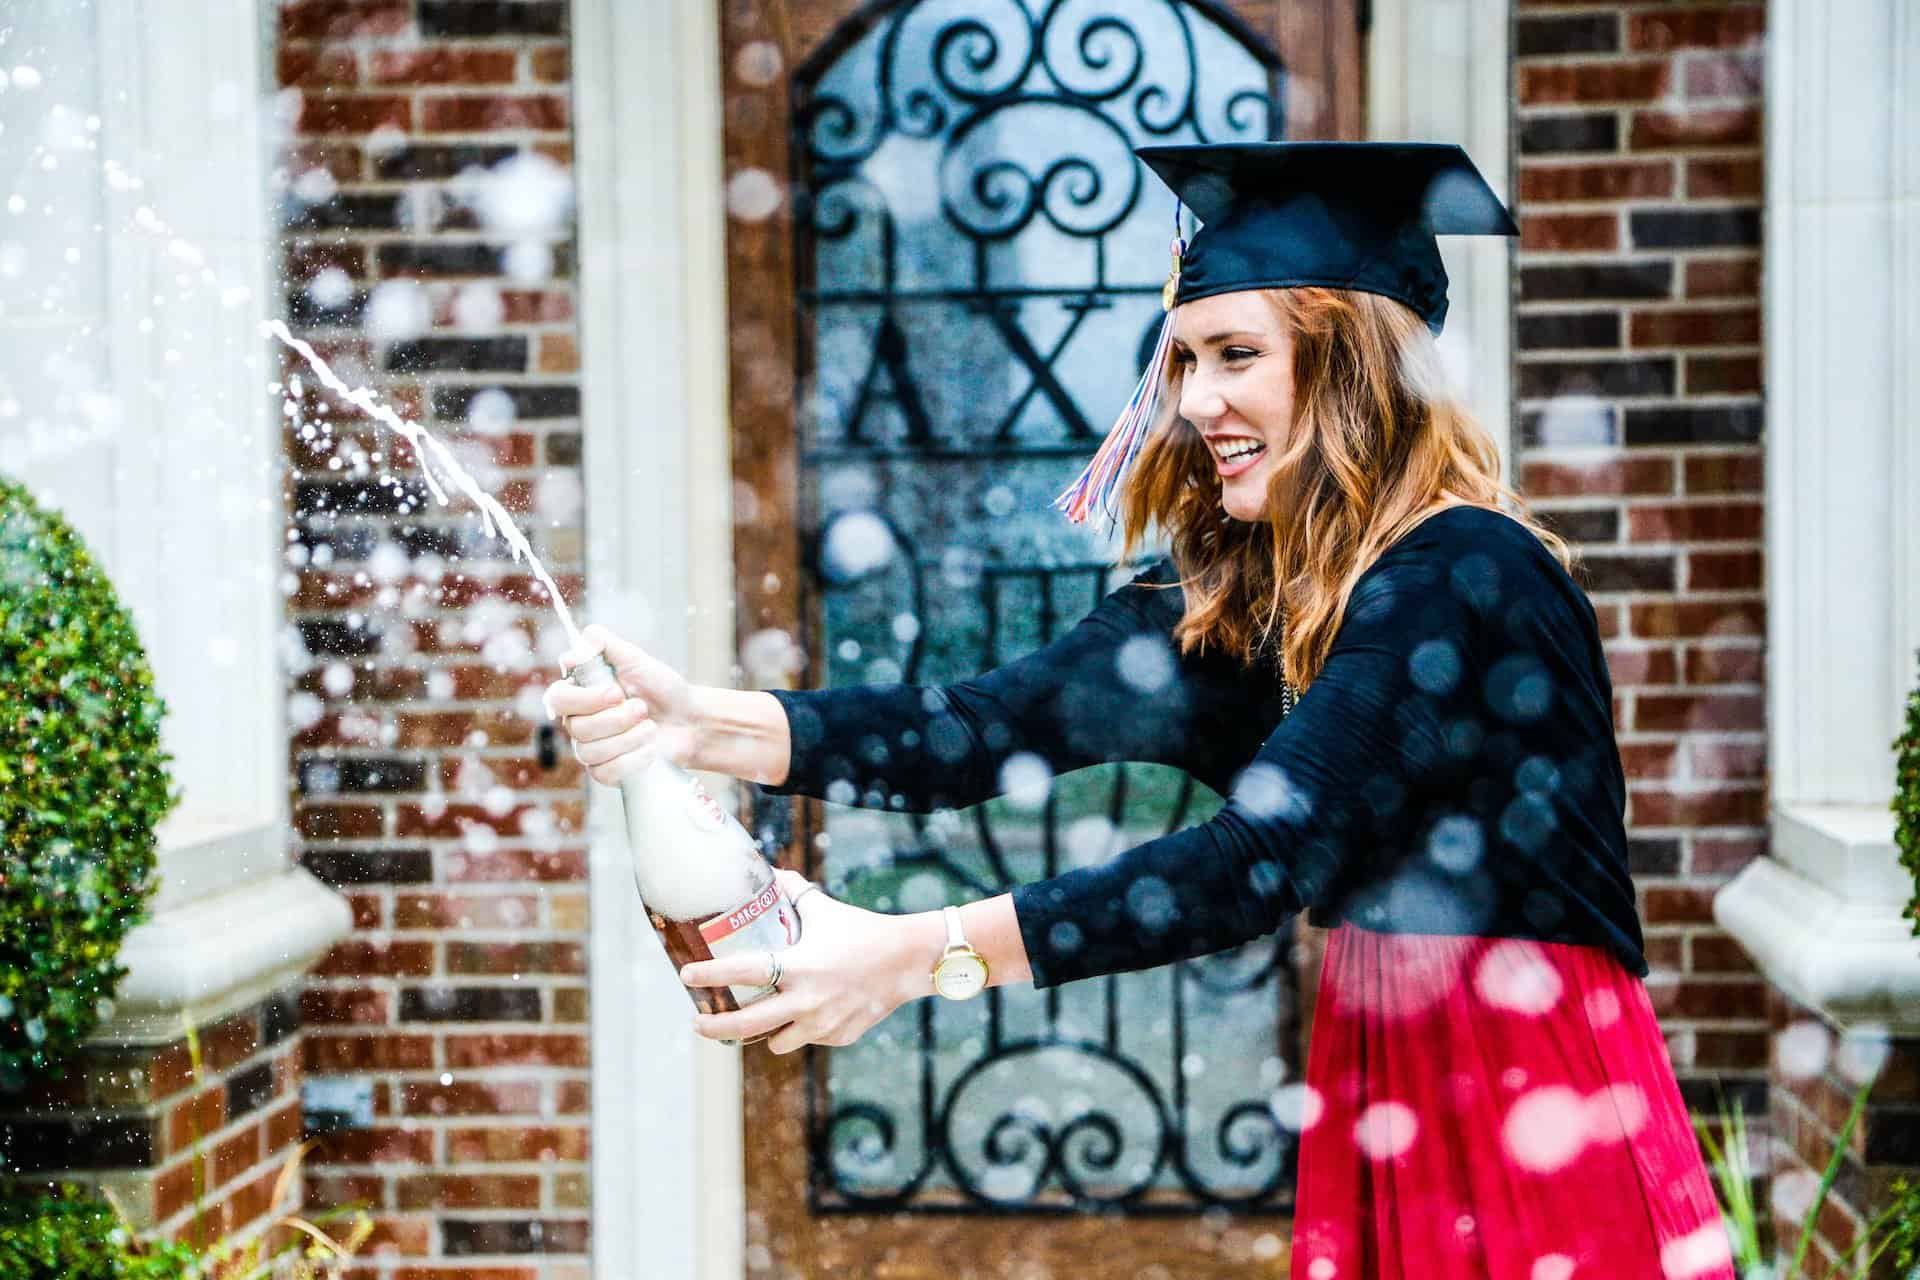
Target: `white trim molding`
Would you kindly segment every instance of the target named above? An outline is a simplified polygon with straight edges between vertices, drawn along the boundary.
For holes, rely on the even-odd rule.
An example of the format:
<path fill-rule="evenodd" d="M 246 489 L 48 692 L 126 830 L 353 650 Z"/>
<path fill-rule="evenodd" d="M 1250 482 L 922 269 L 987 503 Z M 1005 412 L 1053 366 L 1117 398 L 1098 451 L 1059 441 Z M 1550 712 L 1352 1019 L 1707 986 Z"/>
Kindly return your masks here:
<path fill-rule="evenodd" d="M 718 11 L 716 4 L 579 0 L 573 6 L 575 137 L 581 255 L 580 296 L 589 604 L 583 617 L 612 627 L 705 684 L 733 684 L 731 506 Z M 590 814 L 593 1004 L 594 1275 L 601 1280 L 628 1280 L 639 1266 L 659 1280 L 737 1280 L 745 1271 L 745 1207 L 740 1052 L 693 1035 L 691 1001 L 637 907 L 617 792 L 594 786 Z"/>
<path fill-rule="evenodd" d="M 120 945 L 120 960 L 129 970 L 116 991 L 113 1015 L 91 1036 L 92 1041 L 121 1045 L 166 1043 L 181 1038 L 187 1021 L 198 1028 L 295 983 L 331 946 L 352 931 L 351 911 L 346 901 L 303 870 L 296 869 L 225 892 L 208 895 L 156 915 L 130 932 Z"/>
<path fill-rule="evenodd" d="M 1510 0 L 1374 0 L 1368 42 L 1368 137 L 1380 140 L 1452 142 L 1462 145 L 1493 189 L 1511 209 Z M 1439 344 L 1451 377 L 1478 420 L 1496 440 L 1511 484 L 1512 244 L 1502 237 L 1439 237 L 1442 258 L 1450 280 L 1448 317 Z"/>
<path fill-rule="evenodd" d="M 1768 688 L 1772 850 L 1717 895 L 1714 915 L 1783 990 L 1839 1020 L 1868 1017 L 1920 1026 L 1920 946 L 1901 914 L 1914 886 L 1895 858 L 1893 842 L 1894 742 L 1920 642 L 1920 512 L 1920 450 L 1915 446 L 1920 269 L 1920 21 L 1908 0 L 1866 0 L 1835 7 L 1818 0 L 1773 0 L 1766 45 L 1767 157 L 1765 316 L 1769 417 L 1767 435 Z"/>

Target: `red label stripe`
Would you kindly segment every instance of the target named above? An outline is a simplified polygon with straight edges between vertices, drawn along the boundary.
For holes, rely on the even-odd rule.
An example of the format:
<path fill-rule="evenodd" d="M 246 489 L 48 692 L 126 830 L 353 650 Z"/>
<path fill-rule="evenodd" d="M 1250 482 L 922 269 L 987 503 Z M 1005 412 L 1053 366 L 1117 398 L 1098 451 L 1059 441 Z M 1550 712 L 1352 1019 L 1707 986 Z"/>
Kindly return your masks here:
<path fill-rule="evenodd" d="M 770 882 L 759 895 L 744 905 L 724 915 L 713 918 L 700 926 L 701 936 L 710 945 L 738 931 L 775 907 L 780 897 L 778 882 Z"/>

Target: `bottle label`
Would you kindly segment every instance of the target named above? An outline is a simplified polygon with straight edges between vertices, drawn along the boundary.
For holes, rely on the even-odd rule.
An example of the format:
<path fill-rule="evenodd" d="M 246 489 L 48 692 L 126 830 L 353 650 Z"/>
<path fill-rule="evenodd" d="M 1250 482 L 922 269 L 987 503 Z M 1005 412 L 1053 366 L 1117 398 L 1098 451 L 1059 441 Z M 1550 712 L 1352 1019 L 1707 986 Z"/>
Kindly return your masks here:
<path fill-rule="evenodd" d="M 752 950 L 781 950 L 799 941 L 800 929 L 798 914 L 782 892 L 778 880 L 773 880 L 752 899 L 736 908 L 701 923 L 699 927 L 701 936 L 715 957 Z"/>

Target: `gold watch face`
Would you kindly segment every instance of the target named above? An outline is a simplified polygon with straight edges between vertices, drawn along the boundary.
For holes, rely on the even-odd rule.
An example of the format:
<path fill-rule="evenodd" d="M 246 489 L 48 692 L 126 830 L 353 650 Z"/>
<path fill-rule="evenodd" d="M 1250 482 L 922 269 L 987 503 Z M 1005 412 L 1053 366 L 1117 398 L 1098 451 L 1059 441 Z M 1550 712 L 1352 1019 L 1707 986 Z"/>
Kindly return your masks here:
<path fill-rule="evenodd" d="M 933 982 L 937 994 L 948 999 L 961 1000 L 973 998 L 986 989 L 988 972 L 985 962 L 976 954 L 961 953 L 944 957 L 934 969 Z"/>

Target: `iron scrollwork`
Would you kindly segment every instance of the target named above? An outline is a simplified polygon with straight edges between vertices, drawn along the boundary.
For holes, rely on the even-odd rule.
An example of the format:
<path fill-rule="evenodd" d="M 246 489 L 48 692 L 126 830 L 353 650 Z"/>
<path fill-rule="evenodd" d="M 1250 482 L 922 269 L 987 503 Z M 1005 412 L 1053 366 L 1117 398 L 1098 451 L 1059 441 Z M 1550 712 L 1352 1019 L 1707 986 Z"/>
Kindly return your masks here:
<path fill-rule="evenodd" d="M 1280 65 L 1222 5 L 1193 0 L 908 0 L 870 5 L 794 76 L 797 260 L 810 281 L 797 300 L 816 368 L 799 370 L 803 386 L 846 375 L 805 414 L 802 466 L 810 496 L 848 480 L 904 488 L 911 480 L 848 469 L 875 466 L 1052 465 L 1062 485 L 1098 435 L 1068 367 L 1102 314 L 1121 308 L 1154 326 L 1164 248 L 1142 255 L 1143 180 L 1130 152 L 1137 144 L 1279 137 Z M 1023 1005 L 992 988 L 966 1028 L 929 1000 L 900 1015 L 917 1039 L 917 1076 L 876 1097 L 828 1097 L 825 1053 L 809 1052 L 810 1201 L 815 1211 L 1190 1213 L 1212 1207 L 1281 1212 L 1290 1207 L 1295 1145 L 1261 1090 L 1200 1106 L 1190 1082 L 1205 1047 L 1188 1043 L 1200 1010 L 1286 1006 L 1291 992 L 1285 932 L 1232 953 L 1179 963 L 1164 974 L 1167 998 L 1143 1010 L 1115 976 L 1081 984 L 1066 1002 L 1057 987 Z M 1109 589 L 1104 562 L 1087 554 L 960 553 L 964 530 L 916 527 L 910 502 L 860 504 L 892 541 L 884 592 L 905 617 L 928 619 L 931 591 L 967 598 L 985 665 L 1008 659 L 1010 592 L 1032 602 L 1026 641 L 1049 639 Z M 956 816 L 892 815 L 886 869 L 933 875 L 972 897 L 1001 893 L 1019 881 L 1017 862 L 1051 875 L 1063 864 L 1063 815 L 1050 792 L 1038 816 L 1037 846 L 1016 854 L 985 805 Z M 913 318 L 916 306 L 972 315 L 1010 373 L 1005 402 L 963 423 L 915 373 L 934 326 Z M 863 587 L 819 564 L 818 552 L 846 503 L 816 496 L 814 589 L 832 612 Z M 1138 784 L 1125 766 L 1112 766 L 1096 803 L 1111 831 L 1138 824 Z M 885 668 L 910 683 L 926 677 L 927 635 L 895 633 Z M 1188 778 L 1150 814 L 1160 831 L 1184 825 L 1197 798 Z M 1085 1083 L 1057 1098 L 1018 1095 L 1008 1082 L 1048 1072 Z M 1094 356 L 1126 383 L 1136 336 L 1115 347 L 1109 325 Z M 894 173 L 904 147 L 926 180 L 904 194 Z M 1137 1022 L 1149 1016 L 1166 1024 L 1143 1054 Z M 945 555 L 921 547 L 921 532 L 953 541 Z M 826 348 L 858 322 L 839 357 Z M 865 631 L 856 652 L 880 648 Z"/>

